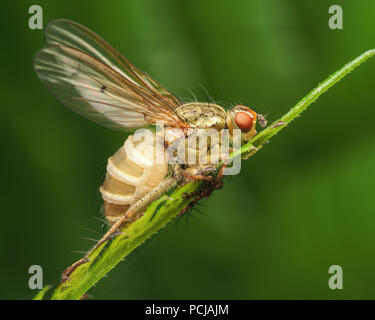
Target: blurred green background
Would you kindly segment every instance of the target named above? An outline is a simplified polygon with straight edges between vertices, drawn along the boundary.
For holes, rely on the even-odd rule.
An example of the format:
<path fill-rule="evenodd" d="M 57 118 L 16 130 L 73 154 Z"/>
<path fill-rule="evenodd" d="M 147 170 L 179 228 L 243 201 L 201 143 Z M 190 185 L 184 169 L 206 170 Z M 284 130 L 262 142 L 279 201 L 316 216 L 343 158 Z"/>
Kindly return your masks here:
<path fill-rule="evenodd" d="M 52 96 L 36 77 L 32 67 L 33 54 L 44 44 L 42 31 L 28 29 L 28 9 L 31 4 L 40 4 L 44 10 L 44 24 L 55 18 L 70 18 L 94 30 L 134 63 L 180 97 L 191 98 L 190 89 L 203 100 L 202 84 L 215 100 L 245 104 L 274 120 L 284 113 L 317 84 L 347 62 L 369 49 L 375 48 L 375 4 L 374 0 L 348 1 L 249 0 L 235 1 L 70 1 L 8 1 L 1 2 L 1 123 L 2 161 L 0 256 L 0 299 L 29 299 L 36 293 L 28 288 L 28 266 L 36 264 L 43 267 L 45 284 L 58 284 L 62 271 L 94 244 L 85 238 L 98 239 L 105 230 L 100 219 L 101 198 L 98 189 L 105 172 L 106 161 L 123 143 L 125 136 L 94 124 L 67 109 Z M 204 203 L 203 214 L 196 212 L 177 220 L 136 251 L 90 291 L 95 299 L 340 299 L 345 298 L 366 299 L 375 298 L 375 169 L 374 87 L 375 61 L 370 60 L 334 87 L 295 122 L 277 136 L 253 158 L 243 164 L 241 174 L 227 181 L 225 187 Z M 328 29 L 328 7 L 333 4 L 343 5 L 344 30 Z M 344 274 L 344 289 L 333 291 L 328 288 L 328 267 L 341 264 Z"/>

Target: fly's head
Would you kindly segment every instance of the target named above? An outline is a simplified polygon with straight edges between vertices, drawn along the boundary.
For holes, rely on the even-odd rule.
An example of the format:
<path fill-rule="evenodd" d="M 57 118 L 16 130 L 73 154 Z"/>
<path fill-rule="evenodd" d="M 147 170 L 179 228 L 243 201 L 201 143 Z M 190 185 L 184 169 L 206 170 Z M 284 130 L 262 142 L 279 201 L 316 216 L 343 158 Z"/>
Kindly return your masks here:
<path fill-rule="evenodd" d="M 266 127 L 267 123 L 264 117 L 246 106 L 238 105 L 232 109 L 227 112 L 226 121 L 226 125 L 232 134 L 234 129 L 241 129 L 241 138 L 243 144 L 251 140 L 256 134 L 256 126 L 257 120 L 261 127 Z"/>

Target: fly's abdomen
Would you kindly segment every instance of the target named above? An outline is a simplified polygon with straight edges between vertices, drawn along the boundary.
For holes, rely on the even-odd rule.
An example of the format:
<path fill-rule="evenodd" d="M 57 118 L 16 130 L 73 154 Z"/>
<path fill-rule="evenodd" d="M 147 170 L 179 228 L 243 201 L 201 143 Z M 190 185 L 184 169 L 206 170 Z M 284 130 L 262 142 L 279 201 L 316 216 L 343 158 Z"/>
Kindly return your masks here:
<path fill-rule="evenodd" d="M 121 218 L 135 201 L 143 197 L 161 182 L 165 177 L 168 171 L 168 165 L 167 161 L 156 161 L 155 152 L 157 142 L 149 143 L 142 141 L 138 143 L 134 143 L 133 136 L 129 136 L 125 143 L 113 156 L 108 159 L 107 172 L 104 182 L 100 189 L 104 202 L 104 209 L 107 220 L 112 224 Z"/>

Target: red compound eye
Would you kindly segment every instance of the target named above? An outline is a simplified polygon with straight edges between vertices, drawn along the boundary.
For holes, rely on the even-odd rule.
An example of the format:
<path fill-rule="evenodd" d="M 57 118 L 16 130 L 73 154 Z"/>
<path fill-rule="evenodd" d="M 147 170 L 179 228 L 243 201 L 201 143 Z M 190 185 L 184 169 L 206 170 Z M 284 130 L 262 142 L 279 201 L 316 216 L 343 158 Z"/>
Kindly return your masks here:
<path fill-rule="evenodd" d="M 244 112 L 236 112 L 235 117 L 235 122 L 239 129 L 244 132 L 247 132 L 252 128 L 253 124 L 253 119 L 248 113 Z"/>

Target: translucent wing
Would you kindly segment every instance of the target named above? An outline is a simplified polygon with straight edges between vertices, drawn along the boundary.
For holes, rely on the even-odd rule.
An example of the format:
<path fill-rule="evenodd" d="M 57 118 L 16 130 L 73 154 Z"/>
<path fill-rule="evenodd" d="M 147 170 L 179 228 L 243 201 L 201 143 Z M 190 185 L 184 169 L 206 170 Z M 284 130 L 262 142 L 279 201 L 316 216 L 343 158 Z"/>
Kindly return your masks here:
<path fill-rule="evenodd" d="M 98 36 L 83 26 L 68 20 L 55 20 L 47 25 L 45 33 L 47 45 L 36 54 L 34 62 L 34 67 L 41 80 L 60 101 L 73 110 L 95 122 L 114 129 L 127 130 L 160 122 L 177 127 L 186 127 L 185 123 L 174 110 L 181 104 L 178 99 L 159 85 L 149 76 L 134 66 Z"/>

